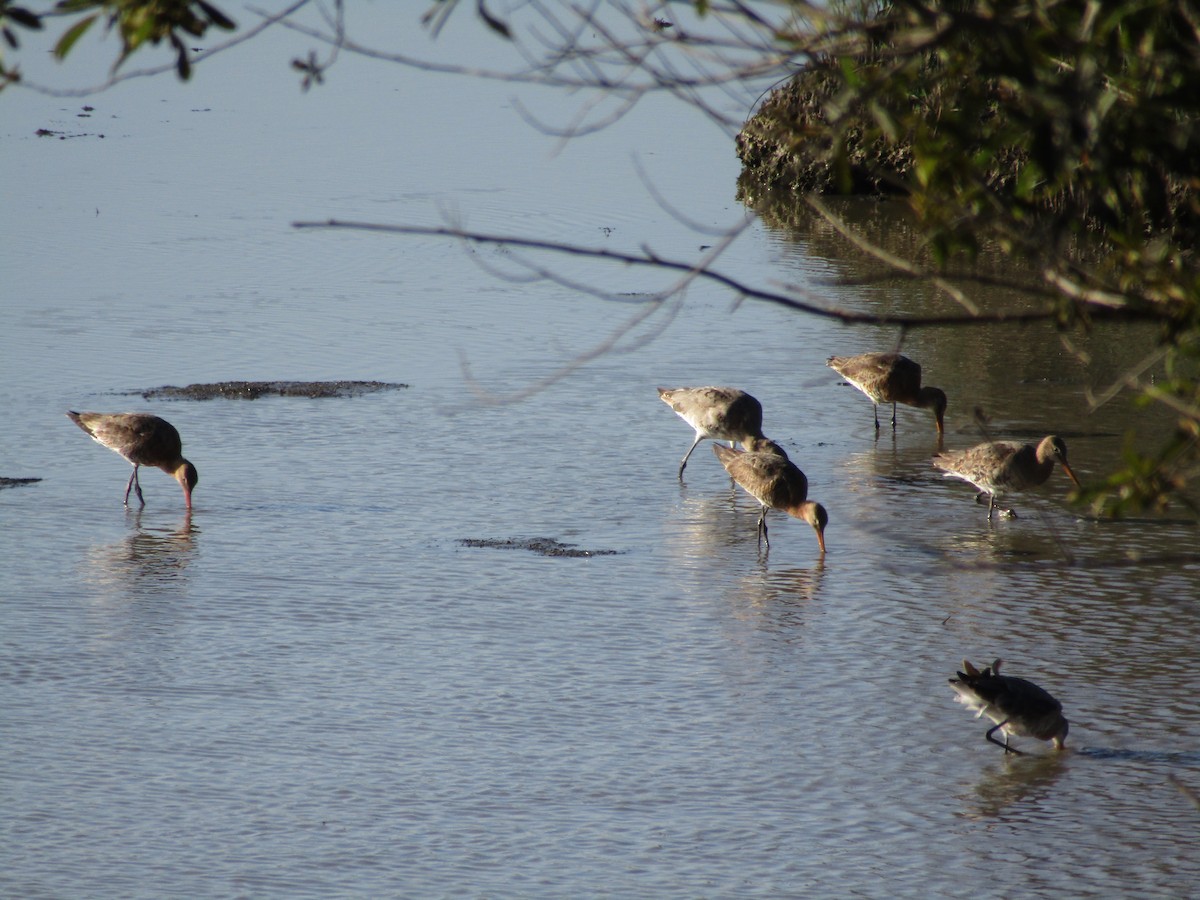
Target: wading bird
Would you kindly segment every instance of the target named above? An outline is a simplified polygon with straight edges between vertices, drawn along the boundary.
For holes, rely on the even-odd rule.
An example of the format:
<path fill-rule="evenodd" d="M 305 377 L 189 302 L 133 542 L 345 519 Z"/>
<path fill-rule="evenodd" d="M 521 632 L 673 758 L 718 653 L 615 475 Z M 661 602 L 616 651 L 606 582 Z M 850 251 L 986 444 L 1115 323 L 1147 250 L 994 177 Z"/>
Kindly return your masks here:
<path fill-rule="evenodd" d="M 712 445 L 714 452 L 735 482 L 763 505 L 758 524 L 758 538 L 760 546 L 764 540 L 769 550 L 769 540 L 766 516 L 768 509 L 778 509 L 811 525 L 816 532 L 821 554 L 826 552 L 824 532 L 829 520 L 827 512 L 823 506 L 807 499 L 808 484 L 805 474 L 790 461 L 783 449 L 769 440 L 755 438 L 748 441 L 746 450 L 740 451 L 717 444 Z"/>
<path fill-rule="evenodd" d="M 695 440 L 681 461 L 678 473 L 680 480 L 688 460 L 697 445 L 704 439 L 723 440 L 745 444 L 751 438 L 762 439 L 762 407 L 758 400 L 744 391 L 730 387 L 707 386 L 691 388 L 658 388 L 659 397 L 695 430 Z"/>
<path fill-rule="evenodd" d="M 1044 484 L 1052 472 L 1057 461 L 1077 488 L 1081 485 L 1067 462 L 1067 448 L 1061 438 L 1052 435 L 1046 437 L 1037 445 L 1002 441 L 983 443 L 967 450 L 946 452 L 935 455 L 932 461 L 934 466 L 945 471 L 945 477 L 959 478 L 972 484 L 981 492 L 976 502 L 981 502 L 984 495 L 988 495 L 988 518 L 991 519 L 997 496 L 1010 492 L 1021 491 Z M 1004 515 L 1016 516 L 1011 509 L 1001 510 Z"/>
<path fill-rule="evenodd" d="M 977 718 L 985 715 L 995 724 L 986 734 L 987 740 L 1004 748 L 1006 753 L 1023 754 L 1020 750 L 1009 746 L 1009 737 L 1030 737 L 1052 742 L 1055 749 L 1063 750 L 1070 723 L 1062 716 L 1062 704 L 1042 688 L 1026 679 L 998 674 L 1002 660 L 995 660 L 991 666 L 978 671 L 969 661 L 963 660 L 963 671 L 948 681 L 956 693 L 956 700 L 975 713 Z M 1003 744 L 992 736 L 996 730 L 1001 730 L 1005 738 Z"/>
<path fill-rule="evenodd" d="M 127 507 L 130 490 L 134 488 L 141 506 L 145 505 L 138 477 L 138 468 L 143 465 L 157 467 L 172 475 L 181 484 L 188 509 L 192 507 L 191 493 L 198 482 L 198 473 L 195 467 L 181 455 L 182 445 L 179 433 L 170 423 L 157 416 L 141 413 L 108 414 L 104 413 L 69 411 L 68 417 L 100 444 L 118 453 L 133 465 L 134 469 L 126 488 L 124 502 Z"/>
<path fill-rule="evenodd" d="M 947 397 L 941 389 L 934 387 L 921 387 L 921 366 L 907 357 L 894 353 L 867 353 L 849 357 L 830 356 L 826 364 L 872 400 L 874 407 L 876 431 L 880 428 L 877 406 L 881 403 L 892 403 L 891 424 L 894 432 L 896 425 L 896 403 L 921 408 L 933 409 L 938 435 L 944 434 L 944 415 L 947 405 Z"/>

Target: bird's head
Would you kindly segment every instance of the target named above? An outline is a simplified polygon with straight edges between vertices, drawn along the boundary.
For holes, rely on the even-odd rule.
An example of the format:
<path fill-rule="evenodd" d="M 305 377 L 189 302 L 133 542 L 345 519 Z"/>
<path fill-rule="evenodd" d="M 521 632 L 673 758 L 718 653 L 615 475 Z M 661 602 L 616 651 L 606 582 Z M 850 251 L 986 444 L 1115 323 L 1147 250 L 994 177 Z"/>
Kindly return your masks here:
<path fill-rule="evenodd" d="M 191 495 L 199 480 L 198 472 L 194 465 L 187 460 L 183 460 L 174 473 L 174 477 L 180 484 L 183 490 L 186 504 L 189 509 L 192 507 L 192 500 Z"/>

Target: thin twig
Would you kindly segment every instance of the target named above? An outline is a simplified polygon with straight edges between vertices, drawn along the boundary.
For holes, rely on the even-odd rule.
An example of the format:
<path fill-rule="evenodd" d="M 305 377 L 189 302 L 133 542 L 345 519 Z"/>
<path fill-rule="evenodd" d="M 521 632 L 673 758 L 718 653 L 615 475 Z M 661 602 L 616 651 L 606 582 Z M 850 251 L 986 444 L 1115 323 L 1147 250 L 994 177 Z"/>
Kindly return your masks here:
<path fill-rule="evenodd" d="M 812 294 L 797 287 L 794 294 L 784 294 L 751 286 L 731 276 L 709 269 L 696 272 L 697 278 L 722 285 L 745 297 L 846 324 L 885 325 L 918 328 L 985 326 L 1008 324 L 1054 323 L 1059 319 L 1059 309 L 1053 306 L 1032 310 L 953 315 L 918 315 L 858 312 L 829 306 L 817 301 L 798 299 L 795 292 L 811 298 Z M 644 253 L 640 255 L 600 248 L 591 248 L 551 241 L 506 235 L 490 234 L 446 227 L 384 224 L 331 219 L 324 221 L 300 221 L 292 223 L 294 228 L 306 229 L 355 230 L 382 233 L 443 237 L 475 243 L 503 245 L 590 258 L 628 265 L 686 272 L 695 270 L 697 263 L 670 259 Z M 1093 319 L 1109 321 L 1158 321 L 1152 310 L 1102 307 L 1090 311 Z"/>

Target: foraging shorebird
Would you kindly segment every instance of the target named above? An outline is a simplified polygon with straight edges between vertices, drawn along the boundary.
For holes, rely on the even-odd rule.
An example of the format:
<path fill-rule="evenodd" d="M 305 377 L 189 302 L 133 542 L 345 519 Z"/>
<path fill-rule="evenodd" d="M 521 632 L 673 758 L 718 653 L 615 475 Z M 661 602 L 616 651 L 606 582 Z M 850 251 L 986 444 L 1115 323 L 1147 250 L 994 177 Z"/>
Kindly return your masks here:
<path fill-rule="evenodd" d="M 982 502 L 983 494 L 989 497 L 988 519 L 991 519 L 997 496 L 1008 492 L 1021 491 L 1043 484 L 1050 476 L 1057 461 L 1075 485 L 1079 487 L 1080 483 L 1067 462 L 1067 448 L 1061 438 L 1051 435 L 1044 438 L 1037 445 L 1003 441 L 983 443 L 966 450 L 941 453 L 933 457 L 933 465 L 945 471 L 945 476 L 962 479 L 973 485 L 981 492 L 976 502 Z M 1016 516 L 1012 509 L 1002 510 L 1005 515 Z"/>
<path fill-rule="evenodd" d="M 730 387 L 707 386 L 692 388 L 658 388 L 659 397 L 695 430 L 695 440 L 681 461 L 678 473 L 680 480 L 688 460 L 697 445 L 704 439 L 723 440 L 745 444 L 751 438 L 763 439 L 762 428 L 762 407 L 758 400 L 744 391 Z"/>
<path fill-rule="evenodd" d="M 1006 753 L 1021 755 L 1022 751 L 1009 746 L 1009 737 L 1031 737 L 1052 742 L 1056 750 L 1063 750 L 1070 723 L 1062 716 L 1062 704 L 1042 688 L 1026 679 L 999 674 L 1001 660 L 996 659 L 990 667 L 978 670 L 967 660 L 962 661 L 964 670 L 948 681 L 956 693 L 956 700 L 975 713 L 977 718 L 985 715 L 995 724 L 986 734 L 987 740 L 1004 748 Z M 1005 738 L 1003 744 L 992 736 L 996 730 L 1001 730 Z"/>
<path fill-rule="evenodd" d="M 892 403 L 891 424 L 894 432 L 896 425 L 896 404 L 901 403 L 920 408 L 931 408 L 934 412 L 937 431 L 940 437 L 944 432 L 944 415 L 947 405 L 947 397 L 941 389 L 934 387 L 921 387 L 921 366 L 907 357 L 894 353 L 868 353 L 849 357 L 830 356 L 826 364 L 873 401 L 876 431 L 880 428 L 877 406 L 881 403 Z"/>
<path fill-rule="evenodd" d="M 157 416 L 141 413 L 112 414 L 69 411 L 68 417 L 100 444 L 118 453 L 133 465 L 134 469 L 126 488 L 124 502 L 127 507 L 130 490 L 134 488 L 141 506 L 145 505 L 138 477 L 138 468 L 143 465 L 157 467 L 172 475 L 181 484 L 188 509 L 192 507 L 191 493 L 198 482 L 198 473 L 194 465 L 183 457 L 181 439 L 177 430 L 168 422 Z"/>
<path fill-rule="evenodd" d="M 816 532 L 821 554 L 826 552 L 824 532 L 829 520 L 827 512 L 823 506 L 807 499 L 808 484 L 806 476 L 788 457 L 781 447 L 766 439 L 755 438 L 748 441 L 745 450 L 740 451 L 713 443 L 713 450 L 731 477 L 763 506 L 758 523 L 758 538 L 760 547 L 764 539 L 769 550 L 769 540 L 766 516 L 768 509 L 778 509 L 811 525 Z"/>

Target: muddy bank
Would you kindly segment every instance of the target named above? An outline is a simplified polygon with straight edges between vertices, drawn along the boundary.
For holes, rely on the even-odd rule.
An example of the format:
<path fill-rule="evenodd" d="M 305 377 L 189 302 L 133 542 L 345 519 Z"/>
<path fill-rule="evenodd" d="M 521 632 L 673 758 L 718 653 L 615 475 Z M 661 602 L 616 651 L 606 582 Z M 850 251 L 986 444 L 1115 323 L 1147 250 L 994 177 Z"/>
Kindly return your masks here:
<path fill-rule="evenodd" d="M 42 480 L 40 477 L 19 478 L 0 477 L 0 489 L 25 485 L 36 483 Z"/>
<path fill-rule="evenodd" d="M 267 396 L 318 398 L 339 398 L 354 397 L 381 391 L 408 388 L 408 384 L 373 381 L 228 381 L 208 384 L 194 384 L 183 387 L 166 386 L 131 392 L 147 399 L 208 400 L 220 398 L 252 400 Z"/>
<path fill-rule="evenodd" d="M 739 180 L 739 194 L 753 196 L 765 190 L 807 194 L 887 195 L 900 193 L 913 168 L 913 155 L 907 143 L 865 138 L 872 131 L 869 120 L 848 127 L 844 157 L 835 158 L 827 135 L 833 131 L 826 110 L 842 86 L 830 73 L 812 69 L 798 73 L 792 81 L 774 90 L 736 136 L 736 152 L 744 167 Z"/>
<path fill-rule="evenodd" d="M 572 558 L 617 555 L 620 551 L 609 549 L 594 550 L 580 549 L 573 544 L 563 543 L 551 538 L 532 538 L 528 539 L 459 539 L 461 546 L 480 548 L 517 549 L 534 552 L 544 556 Z"/>

